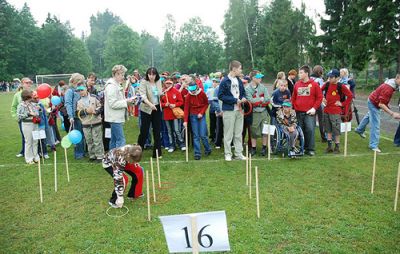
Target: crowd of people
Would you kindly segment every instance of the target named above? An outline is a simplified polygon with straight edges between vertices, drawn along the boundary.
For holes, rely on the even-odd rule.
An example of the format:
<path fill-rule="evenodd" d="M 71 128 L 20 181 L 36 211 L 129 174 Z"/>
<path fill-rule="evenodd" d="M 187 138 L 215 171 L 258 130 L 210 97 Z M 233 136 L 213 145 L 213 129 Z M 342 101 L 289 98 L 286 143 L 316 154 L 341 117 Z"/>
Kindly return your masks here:
<path fill-rule="evenodd" d="M 261 147 L 259 155 L 264 156 L 268 153 L 267 136 L 263 131 L 266 124 L 276 125 L 288 137 L 287 141 L 290 151 L 299 152 L 299 135 L 303 135 L 304 143 L 302 149 L 309 156 L 315 156 L 315 128 L 318 120 L 321 141 L 327 143 L 325 153 L 340 153 L 340 123 L 351 120 L 351 110 L 355 89 L 355 82 L 350 77 L 347 69 L 332 69 L 326 74 L 327 80 L 324 80 L 324 69 L 318 65 L 311 68 L 305 65 L 296 70 L 292 69 L 288 73 L 278 72 L 271 94 L 262 82 L 264 76 L 259 70 L 253 70 L 247 75 L 242 74 L 242 65 L 238 60 L 229 63 L 229 72 L 224 75 L 221 71 L 208 76 L 201 76 L 167 72 L 159 73 L 155 67 L 148 68 L 143 77 L 136 69 L 131 75 L 127 75 L 127 69 L 122 65 L 115 65 L 112 69 L 112 77 L 105 82 L 104 89 L 99 92 L 96 88 L 96 75 L 92 72 L 86 78 L 81 74 L 73 73 L 67 83 L 61 80 L 52 91 L 52 95 L 41 100 L 31 88 L 33 82 L 28 78 L 23 78 L 17 92 L 14 96 L 11 111 L 19 126 L 22 146 L 16 157 L 24 157 L 27 164 L 35 164 L 41 157 L 48 158 L 48 149 L 54 149 L 61 140 L 57 118 L 61 120 L 62 129 L 66 131 L 77 130 L 83 134 L 84 138 L 74 146 L 74 157 L 78 160 L 86 157 L 92 162 L 103 162 L 104 169 L 114 177 L 116 186 L 109 204 L 114 207 L 121 207 L 124 184 L 121 183 L 125 167 L 137 168 L 143 149 L 152 149 L 152 158 L 163 157 L 163 147 L 168 153 L 187 150 L 186 143 L 192 143 L 195 161 L 211 154 L 213 149 L 224 149 L 224 157 L 226 161 L 247 159 L 242 150 L 246 142 L 249 147 L 249 151 L 252 156 L 257 156 L 257 139 L 261 137 Z M 400 84 L 400 73 L 395 78 L 387 80 L 370 94 L 368 101 L 368 112 L 355 130 L 363 139 L 366 125 L 371 122 L 369 149 L 379 152 L 379 112 L 383 110 L 395 119 L 400 119 L 400 114 L 393 111 L 388 107 L 388 103 Z M 126 145 L 124 130 L 124 124 L 128 117 L 137 117 L 140 132 L 137 141 L 138 145 Z M 45 139 L 34 139 L 32 131 L 44 129 L 46 135 Z M 57 105 L 52 105 L 50 96 L 59 96 L 62 102 Z M 141 195 L 141 190 L 135 190 L 134 186 L 130 194 L 133 198 Z M 135 187 L 139 177 L 136 169 Z M 206 119 L 209 115 L 209 129 Z M 184 135 L 186 128 L 189 136 Z"/>

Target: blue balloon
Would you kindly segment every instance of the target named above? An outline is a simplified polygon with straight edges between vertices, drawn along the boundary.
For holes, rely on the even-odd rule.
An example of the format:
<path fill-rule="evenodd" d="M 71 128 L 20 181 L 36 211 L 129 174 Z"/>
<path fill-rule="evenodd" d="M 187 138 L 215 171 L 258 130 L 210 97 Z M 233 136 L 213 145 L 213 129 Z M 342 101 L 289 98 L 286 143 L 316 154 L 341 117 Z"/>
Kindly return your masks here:
<path fill-rule="evenodd" d="M 68 135 L 68 137 L 72 144 L 76 144 L 80 143 L 82 139 L 82 135 L 80 131 L 76 130 L 72 130 Z"/>
<path fill-rule="evenodd" d="M 62 122 L 61 127 L 63 131 L 65 131 L 65 127 L 64 122 Z"/>
<path fill-rule="evenodd" d="M 56 106 L 60 104 L 61 102 L 61 98 L 58 96 L 52 96 L 51 98 L 51 102 L 53 106 Z"/>

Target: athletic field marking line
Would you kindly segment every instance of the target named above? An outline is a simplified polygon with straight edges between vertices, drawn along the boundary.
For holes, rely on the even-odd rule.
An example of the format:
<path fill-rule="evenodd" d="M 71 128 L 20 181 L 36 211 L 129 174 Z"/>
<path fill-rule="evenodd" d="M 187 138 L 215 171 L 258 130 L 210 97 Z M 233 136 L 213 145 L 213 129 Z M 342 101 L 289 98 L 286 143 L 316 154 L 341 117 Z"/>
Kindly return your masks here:
<path fill-rule="evenodd" d="M 333 154 L 327 155 L 323 154 L 323 155 L 314 156 L 310 156 L 306 155 L 297 157 L 300 159 L 308 159 L 331 158 L 343 158 L 343 154 Z M 12 163 L 8 164 L 1 164 L 0 167 L 23 166 L 31 167 L 32 166 L 25 163 L 18 163 L 10 164 Z M 348 154 L 347 157 L 358 157 L 373 156 L 373 152 L 368 152 L 370 153 L 352 154 Z M 195 162 L 197 163 L 207 163 L 224 162 L 224 159 L 220 159 L 218 160 L 201 160 Z M 174 161 L 170 160 L 166 161 L 161 160 L 160 162 L 163 164 L 173 163 L 174 164 L 182 163 L 184 164 L 186 163 L 183 157 L 183 160 L 178 161 Z M 97 165 L 89 162 L 70 162 L 67 164 L 72 165 Z M 400 152 L 396 152 L 392 153 L 379 153 L 380 156 L 393 155 L 400 155 Z M 261 158 L 257 157 L 253 158 L 252 157 L 252 161 L 267 161 L 266 157 Z M 278 157 L 274 157 L 276 158 L 271 158 L 271 160 L 276 160 L 289 159 L 291 158 L 285 157 L 286 158 Z M 52 166 L 55 164 L 51 163 L 43 164 L 46 166 Z M 149 162 L 145 161 L 141 162 L 139 163 L 141 164 L 149 164 Z M 56 163 L 60 165 L 66 164 L 64 162 L 62 163 Z M 241 160 L 232 160 L 238 162 Z M 194 162 L 194 160 L 190 161 Z"/>

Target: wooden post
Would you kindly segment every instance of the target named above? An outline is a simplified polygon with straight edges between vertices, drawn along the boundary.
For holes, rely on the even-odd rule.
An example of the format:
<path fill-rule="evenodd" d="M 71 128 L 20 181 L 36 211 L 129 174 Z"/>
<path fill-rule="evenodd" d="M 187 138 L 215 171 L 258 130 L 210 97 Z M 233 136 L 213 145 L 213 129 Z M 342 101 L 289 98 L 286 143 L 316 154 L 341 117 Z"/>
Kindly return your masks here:
<path fill-rule="evenodd" d="M 147 197 L 147 201 L 148 215 L 148 221 L 151 221 L 151 217 L 150 202 L 150 194 L 149 181 L 149 177 L 147 169 L 146 172 L 146 181 L 147 195 L 146 193 Z"/>
<path fill-rule="evenodd" d="M 255 178 L 256 184 L 255 182 L 256 188 L 256 196 L 257 212 L 257 217 L 260 218 L 260 213 L 259 198 L 259 194 L 258 179 L 258 168 L 256 165 L 255 170 Z"/>
<path fill-rule="evenodd" d="M 268 147 L 268 160 L 272 159 L 270 157 L 271 144 L 270 139 L 270 124 L 269 126 L 268 136 L 267 140 L 268 144 L 267 143 Z"/>
<path fill-rule="evenodd" d="M 158 185 L 160 189 L 161 187 L 160 172 L 159 160 L 158 149 L 156 149 L 156 158 L 157 156 L 156 160 L 158 175 Z"/>
<path fill-rule="evenodd" d="M 248 148 L 248 144 L 246 144 L 246 186 L 248 186 L 248 169 L 249 163 L 248 165 L 249 161 L 249 157 Z"/>
<path fill-rule="evenodd" d="M 196 217 L 192 215 L 191 216 L 191 231 L 192 249 L 192 253 L 194 254 L 198 254 L 199 252 L 199 246 L 197 236 L 197 224 Z"/>
<path fill-rule="evenodd" d="M 252 158 L 250 153 L 249 158 L 249 198 L 251 198 L 251 194 L 252 180 Z"/>
<path fill-rule="evenodd" d="M 41 173 L 41 163 L 39 158 L 38 165 L 38 174 L 39 180 L 39 184 L 40 200 L 42 204 L 43 202 L 43 197 L 42 188 Z"/>
<path fill-rule="evenodd" d="M 396 189 L 395 200 L 394 207 L 394 211 L 398 210 L 397 209 L 398 197 L 399 192 L 400 178 L 400 164 L 399 162 L 398 171 L 397 182 Z"/>
<path fill-rule="evenodd" d="M 348 138 L 347 123 L 344 123 L 346 127 L 345 130 L 345 139 L 344 144 L 345 142 L 344 147 L 344 157 L 347 157 L 347 148 Z"/>
<path fill-rule="evenodd" d="M 65 156 L 66 169 L 67 175 L 67 179 L 69 183 L 70 181 L 69 170 L 68 161 L 67 150 L 68 149 L 64 148 Z"/>
<path fill-rule="evenodd" d="M 156 202 L 156 197 L 155 188 L 154 177 L 153 162 L 152 157 L 150 157 L 151 174 L 152 182 L 153 198 L 154 202 Z"/>
<path fill-rule="evenodd" d="M 55 188 L 55 192 L 57 192 L 57 170 L 56 161 L 57 157 L 55 149 L 54 152 L 54 180 Z"/>
<path fill-rule="evenodd" d="M 185 130 L 185 138 L 186 152 L 185 150 L 186 158 L 186 162 L 188 162 L 188 154 L 189 150 L 188 141 L 188 129 L 186 125 Z"/>
<path fill-rule="evenodd" d="M 371 190 L 371 194 L 373 194 L 374 190 L 375 173 L 376 171 L 376 159 L 377 153 L 378 152 L 374 151 L 373 167 L 372 177 Z"/>
<path fill-rule="evenodd" d="M 44 164 L 44 153 L 43 155 L 44 151 L 43 153 L 43 147 L 42 142 L 39 136 L 39 140 L 41 149 L 42 156 L 43 166 Z M 39 135 L 40 137 L 40 134 Z M 39 159 L 40 161 L 40 158 Z"/>

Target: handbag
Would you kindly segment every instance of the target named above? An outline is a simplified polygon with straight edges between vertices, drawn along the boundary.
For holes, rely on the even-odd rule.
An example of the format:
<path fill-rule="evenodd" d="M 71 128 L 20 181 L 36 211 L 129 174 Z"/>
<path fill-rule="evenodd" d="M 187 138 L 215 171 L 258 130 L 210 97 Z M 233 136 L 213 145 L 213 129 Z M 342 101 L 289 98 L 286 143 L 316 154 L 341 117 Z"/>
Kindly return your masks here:
<path fill-rule="evenodd" d="M 184 118 L 184 111 L 179 107 L 175 107 L 171 109 L 173 110 L 172 111 L 174 115 L 177 119 L 181 119 Z M 168 98 L 168 96 L 166 92 L 165 94 L 167 102 L 168 103 L 169 103 Z"/>

